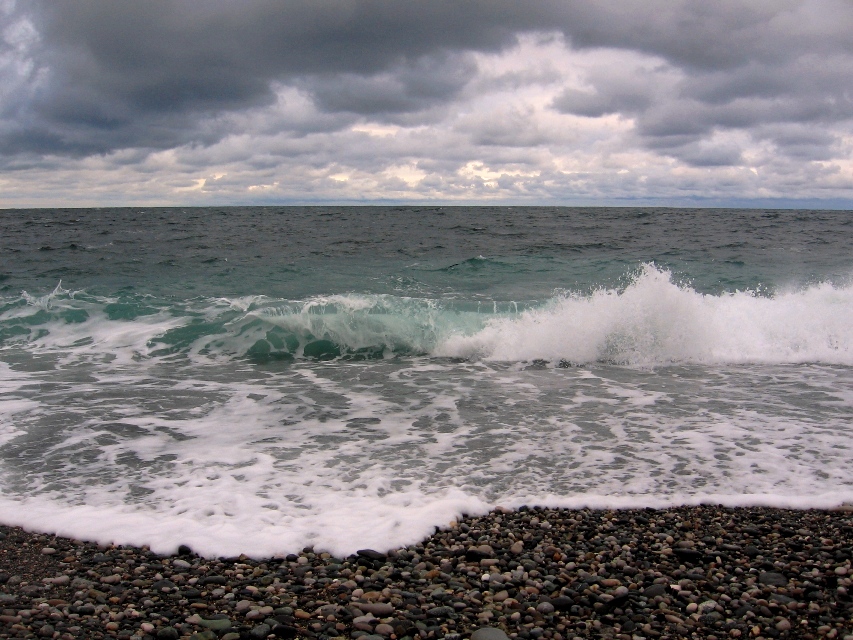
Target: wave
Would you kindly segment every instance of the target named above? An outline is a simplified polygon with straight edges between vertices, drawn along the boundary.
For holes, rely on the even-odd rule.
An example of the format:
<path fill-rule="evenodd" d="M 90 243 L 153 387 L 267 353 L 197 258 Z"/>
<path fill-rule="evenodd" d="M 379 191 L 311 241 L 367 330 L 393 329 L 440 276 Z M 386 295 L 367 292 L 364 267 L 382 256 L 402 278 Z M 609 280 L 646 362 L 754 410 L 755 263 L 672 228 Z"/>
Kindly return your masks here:
<path fill-rule="evenodd" d="M 716 295 L 699 293 L 686 284 L 676 283 L 667 271 L 647 263 L 621 288 L 602 288 L 590 294 L 564 293 L 543 302 L 497 302 L 485 300 L 427 299 L 382 295 L 352 294 L 316 297 L 295 301 L 256 296 L 232 299 L 204 298 L 178 301 L 126 294 L 105 298 L 65 290 L 60 287 L 43 297 L 26 294 L 0 303 L 0 346 L 106 352 L 114 357 L 153 358 L 177 356 L 245 358 L 260 363 L 276 360 L 426 356 L 513 362 L 545 361 L 556 365 L 603 362 L 632 365 L 654 365 L 680 363 L 819 363 L 853 365 L 853 287 L 823 283 L 770 296 L 747 290 Z"/>
<path fill-rule="evenodd" d="M 566 295 L 554 299 L 541 308 L 524 312 L 518 317 L 492 319 L 487 327 L 471 335 L 455 334 L 436 346 L 435 355 L 504 361 L 555 361 L 580 364 L 599 362 L 639 365 L 679 363 L 804 363 L 853 364 L 853 287 L 839 287 L 825 283 L 768 297 L 749 290 L 715 295 L 698 293 L 688 286 L 673 283 L 670 272 L 645 264 L 624 290 L 603 289 L 586 296 Z"/>

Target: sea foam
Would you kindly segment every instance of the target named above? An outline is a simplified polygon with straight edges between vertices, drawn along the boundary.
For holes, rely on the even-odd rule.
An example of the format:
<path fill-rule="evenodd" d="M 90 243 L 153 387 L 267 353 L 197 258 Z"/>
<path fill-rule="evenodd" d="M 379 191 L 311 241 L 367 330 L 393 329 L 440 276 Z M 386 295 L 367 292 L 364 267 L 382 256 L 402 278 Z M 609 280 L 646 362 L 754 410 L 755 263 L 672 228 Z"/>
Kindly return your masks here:
<path fill-rule="evenodd" d="M 749 291 L 713 295 L 699 293 L 687 286 L 674 283 L 669 272 L 647 264 L 624 290 L 604 289 L 585 296 L 571 295 L 556 298 L 542 308 L 524 312 L 518 317 L 498 317 L 490 320 L 487 327 L 469 336 L 458 332 L 438 343 L 432 352 L 437 355 L 505 361 L 561 361 L 578 364 L 600 362 L 641 365 L 681 363 L 792 363 L 815 362 L 853 365 L 853 287 L 840 288 L 826 283 L 765 297 Z"/>
<path fill-rule="evenodd" d="M 0 336 L 4 357 L 0 379 L 0 520 L 103 542 L 145 544 L 166 553 L 185 543 L 204 555 L 287 553 L 309 545 L 343 555 L 367 546 L 382 549 L 415 542 L 464 513 L 481 513 L 493 507 L 529 505 L 608 508 L 705 503 L 829 508 L 853 500 L 850 471 L 852 288 L 824 283 L 771 294 L 750 292 L 700 293 L 654 265 L 646 265 L 622 287 L 520 303 L 357 294 L 284 300 L 260 296 L 166 300 L 147 296 L 103 297 L 58 289 L 43 297 L 19 296 L 0 306 Z"/>

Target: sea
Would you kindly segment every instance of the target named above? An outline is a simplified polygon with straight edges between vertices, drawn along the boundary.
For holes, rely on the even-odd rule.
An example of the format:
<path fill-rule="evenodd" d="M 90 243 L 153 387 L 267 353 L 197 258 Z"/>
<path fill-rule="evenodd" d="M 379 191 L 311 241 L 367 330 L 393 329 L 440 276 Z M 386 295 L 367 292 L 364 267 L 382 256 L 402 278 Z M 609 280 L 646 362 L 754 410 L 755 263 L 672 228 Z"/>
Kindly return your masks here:
<path fill-rule="evenodd" d="M 0 523 L 106 543 L 144 545 L 167 554 L 183 544 L 206 556 L 273 556 L 310 547 L 342 555 L 364 548 L 384 550 L 418 541 L 462 516 L 522 505 L 604 509 L 705 504 L 829 508 L 853 501 L 853 211 L 643 208 L 355 206 L 297 207 L 34 209 L 0 210 Z"/>

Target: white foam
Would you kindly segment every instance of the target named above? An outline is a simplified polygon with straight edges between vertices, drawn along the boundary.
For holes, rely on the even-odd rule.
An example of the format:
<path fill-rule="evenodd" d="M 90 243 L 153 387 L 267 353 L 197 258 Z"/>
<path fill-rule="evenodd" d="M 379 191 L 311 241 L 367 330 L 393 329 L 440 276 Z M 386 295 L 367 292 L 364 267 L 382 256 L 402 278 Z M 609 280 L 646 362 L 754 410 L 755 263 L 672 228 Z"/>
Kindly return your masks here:
<path fill-rule="evenodd" d="M 147 544 L 164 553 L 186 543 L 205 555 L 271 555 L 312 545 L 343 555 L 364 547 L 383 549 L 414 542 L 463 513 L 482 513 L 494 506 L 635 507 L 706 503 L 826 508 L 853 501 L 850 432 L 853 398 L 851 289 L 824 284 L 764 297 L 748 293 L 705 295 L 673 282 L 667 272 L 648 265 L 627 288 L 558 298 L 538 309 L 516 314 L 482 313 L 435 301 L 355 294 L 289 302 L 265 298 L 199 299 L 130 320 L 109 320 L 105 300 L 57 291 L 34 306 L 18 299 L 5 308 L 1 321 L 34 329 L 29 336 L 4 344 L 0 388 L 0 521 L 105 542 Z M 306 340 L 325 336 L 350 347 L 405 344 L 407 356 L 358 362 L 297 360 L 285 366 L 257 366 L 242 357 L 250 346 L 277 328 Z M 588 363 L 578 368 L 527 366 L 538 360 Z M 213 328 L 194 335 L 190 323 L 200 318 Z M 63 313 L 87 312 L 83 321 L 67 322 Z M 40 325 L 24 322 L 38 308 Z"/>
<path fill-rule="evenodd" d="M 120 378 L 86 383 L 85 394 L 29 395 L 40 373 L 32 372 L 9 386 L 8 424 L 15 424 L 13 437 L 0 446 L 0 481 L 4 485 L 0 521 L 106 542 L 145 544 L 165 553 L 184 543 L 207 555 L 266 555 L 291 552 L 310 544 L 343 555 L 365 547 L 384 549 L 414 542 L 463 513 L 482 513 L 494 506 L 633 507 L 707 503 L 804 507 L 835 506 L 853 500 L 853 478 L 849 471 L 849 373 L 834 367 L 713 369 L 697 366 L 653 373 L 617 367 L 586 369 L 522 369 L 481 363 L 407 359 L 364 363 L 311 363 L 257 374 L 197 368 L 189 380 L 182 364 L 137 372 L 122 367 Z M 45 424 L 53 425 L 50 442 L 40 442 L 36 456 L 26 439 L 44 432 Z M 759 384 L 761 375 L 771 377 L 774 384 Z"/>
<path fill-rule="evenodd" d="M 458 333 L 440 342 L 433 351 L 437 355 L 505 361 L 562 360 L 580 364 L 601 361 L 643 365 L 696 362 L 705 363 L 790 363 L 817 362 L 853 365 L 853 287 L 836 287 L 830 284 L 817 284 L 802 290 L 763 297 L 749 291 L 718 295 L 702 294 L 673 282 L 670 273 L 647 264 L 626 290 L 604 289 L 587 296 L 570 295 L 556 299 L 544 308 L 524 312 L 519 317 L 491 319 L 487 327 L 472 335 Z"/>

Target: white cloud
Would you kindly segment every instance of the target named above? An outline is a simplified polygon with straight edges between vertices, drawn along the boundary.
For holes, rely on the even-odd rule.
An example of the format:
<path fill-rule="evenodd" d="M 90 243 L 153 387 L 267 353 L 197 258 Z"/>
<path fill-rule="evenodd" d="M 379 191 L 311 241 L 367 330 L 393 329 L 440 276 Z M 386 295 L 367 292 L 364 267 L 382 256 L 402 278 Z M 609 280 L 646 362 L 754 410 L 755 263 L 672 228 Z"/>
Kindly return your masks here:
<path fill-rule="evenodd" d="M 361 75 L 354 71 L 283 78 L 270 82 L 268 99 L 230 110 L 214 109 L 196 111 L 190 137 L 163 150 L 130 143 L 105 152 L 70 155 L 32 151 L 9 156 L 0 184 L 1 206 L 120 204 L 198 204 L 336 201 L 421 201 L 474 202 L 483 200 L 525 203 L 612 203 L 633 201 L 677 204 L 702 199 L 720 201 L 759 198 L 831 199 L 853 202 L 853 110 L 847 82 L 853 78 L 853 54 L 840 44 L 794 56 L 771 56 L 766 29 L 797 29 L 788 12 L 778 13 L 775 27 L 756 20 L 762 35 L 754 59 L 733 64 L 723 48 L 709 53 L 726 64 L 692 69 L 667 52 L 682 46 L 588 46 L 559 32 L 521 31 L 514 45 L 453 54 L 427 54 Z M 37 64 L 28 53 L 39 36 L 18 17 L 3 30 L 6 47 L 0 70 L 32 85 Z M 836 28 L 816 19 L 806 21 L 800 39 L 811 44 Z"/>

